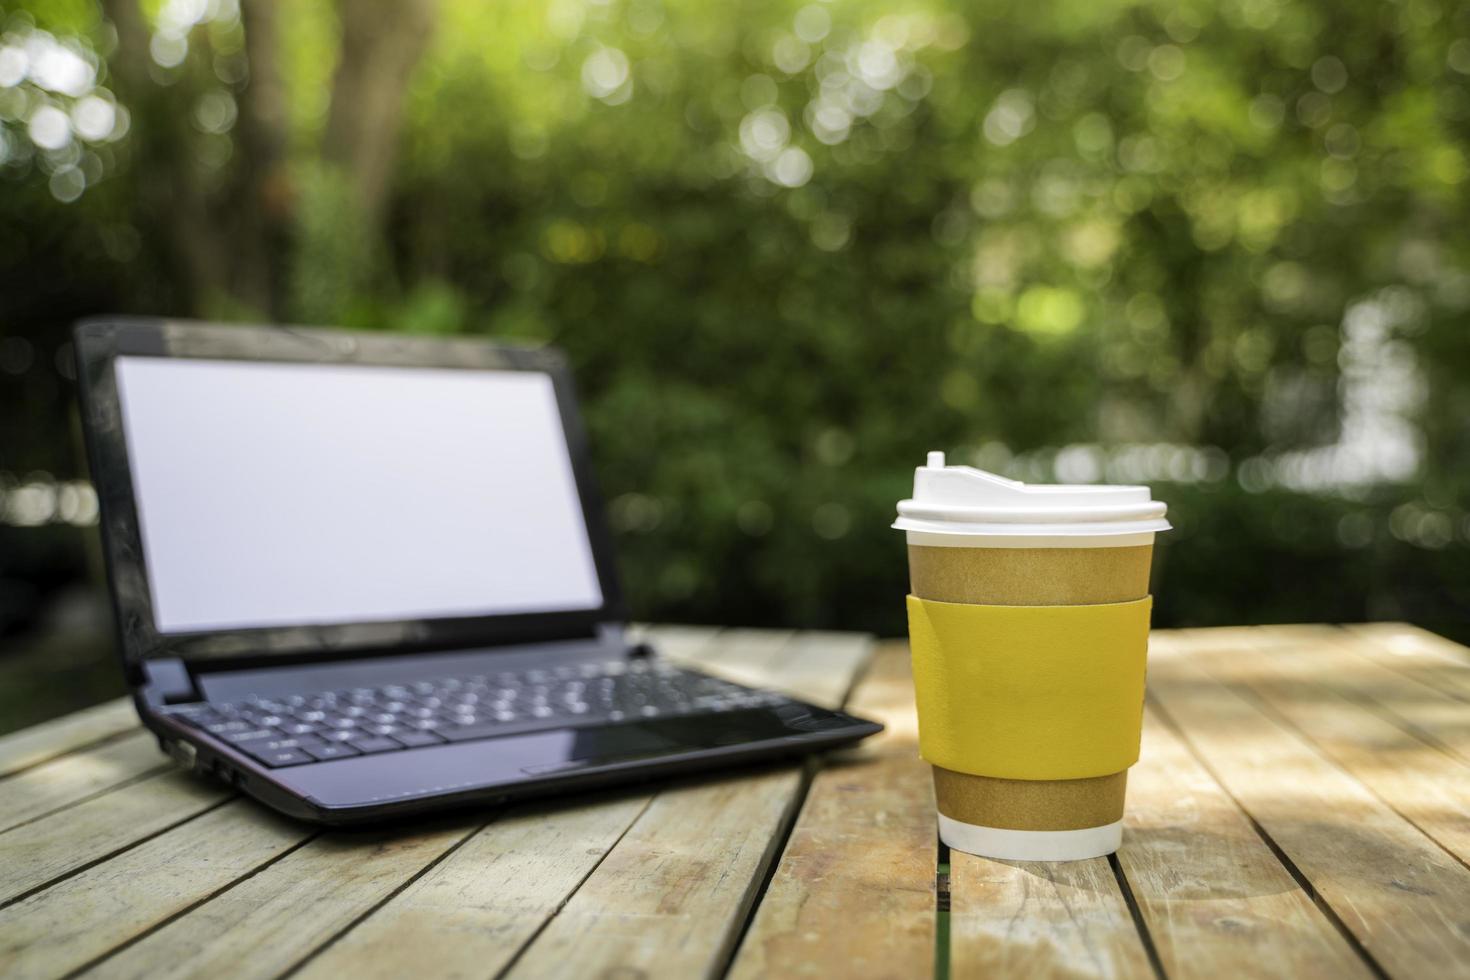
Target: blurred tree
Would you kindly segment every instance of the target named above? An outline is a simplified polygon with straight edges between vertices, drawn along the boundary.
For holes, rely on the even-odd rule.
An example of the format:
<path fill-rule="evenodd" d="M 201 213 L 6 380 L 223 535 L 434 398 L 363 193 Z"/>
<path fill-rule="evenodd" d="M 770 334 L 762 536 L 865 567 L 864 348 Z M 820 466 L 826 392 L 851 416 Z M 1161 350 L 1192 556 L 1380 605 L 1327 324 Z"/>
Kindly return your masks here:
<path fill-rule="evenodd" d="M 888 519 L 923 451 L 933 448 L 1024 479 L 1151 481 L 1177 517 L 1158 609 L 1162 623 L 1384 617 L 1470 621 L 1470 584 L 1450 572 L 1470 545 L 1470 196 L 1470 8 L 1440 0 L 1143 0 L 1139 2 L 878 0 L 553 0 L 549 3 L 162 0 L 137 6 L 125 0 L 6 0 L 0 44 L 0 321 L 20 342 L 0 347 L 6 411 L 46 419 L 0 473 L 69 472 L 57 432 L 67 400 L 64 322 L 97 309 L 316 322 L 558 343 L 573 356 L 639 616 L 900 628 L 903 556 Z"/>
<path fill-rule="evenodd" d="M 226 310 L 255 318 L 280 319 L 294 314 L 288 282 L 292 250 L 318 248 L 310 227 L 296 227 L 301 190 L 293 176 L 288 88 L 282 74 L 281 7 L 277 0 L 242 0 L 238 18 L 180 25 L 187 44 L 178 84 L 158 84 L 155 29 L 146 22 L 136 0 L 104 0 L 104 9 L 118 39 L 110 60 L 120 100 L 136 109 L 137 176 L 149 210 L 168 215 L 175 266 L 187 272 L 189 305 L 196 310 Z M 342 0 L 337 5 L 341 39 L 319 154 L 294 161 L 317 193 L 332 195 L 336 219 L 330 232 L 367 249 L 378 237 L 397 145 L 405 90 L 433 32 L 438 0 Z M 227 150 L 209 149 L 211 139 L 231 130 L 239 119 Z M 227 155 L 228 165 L 211 166 L 210 153 Z"/>

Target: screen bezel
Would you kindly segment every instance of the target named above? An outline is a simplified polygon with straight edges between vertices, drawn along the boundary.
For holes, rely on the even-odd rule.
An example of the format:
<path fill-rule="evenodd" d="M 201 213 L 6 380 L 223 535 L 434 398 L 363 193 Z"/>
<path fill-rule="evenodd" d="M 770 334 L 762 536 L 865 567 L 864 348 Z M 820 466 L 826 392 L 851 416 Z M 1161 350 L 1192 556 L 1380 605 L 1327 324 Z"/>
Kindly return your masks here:
<path fill-rule="evenodd" d="M 286 662 L 434 649 L 468 648 L 596 636 L 599 625 L 624 622 L 625 614 L 601 499 L 592 476 L 586 441 L 564 357 L 554 349 L 509 347 L 474 338 L 427 338 L 315 328 L 242 326 L 175 320 L 110 318 L 82 321 L 75 332 L 84 433 L 100 510 L 100 528 L 120 651 L 129 666 L 161 657 L 231 667 L 254 662 Z M 208 630 L 165 634 L 157 631 L 115 371 L 116 360 L 124 356 L 541 372 L 551 377 L 604 603 L 596 609 L 461 617 Z"/>

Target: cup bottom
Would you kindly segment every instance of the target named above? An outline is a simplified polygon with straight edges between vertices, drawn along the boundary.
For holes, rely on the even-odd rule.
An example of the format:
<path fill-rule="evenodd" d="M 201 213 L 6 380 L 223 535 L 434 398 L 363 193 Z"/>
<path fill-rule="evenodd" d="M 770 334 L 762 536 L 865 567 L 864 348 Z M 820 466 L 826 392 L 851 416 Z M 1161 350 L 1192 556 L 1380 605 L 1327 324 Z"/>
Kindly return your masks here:
<path fill-rule="evenodd" d="M 1121 844 L 1122 820 L 1100 826 L 1070 830 L 1019 830 L 995 828 L 966 823 L 938 813 L 939 838 L 952 849 L 978 856 L 1002 860 L 1031 861 L 1073 861 L 1105 856 L 1115 852 Z"/>

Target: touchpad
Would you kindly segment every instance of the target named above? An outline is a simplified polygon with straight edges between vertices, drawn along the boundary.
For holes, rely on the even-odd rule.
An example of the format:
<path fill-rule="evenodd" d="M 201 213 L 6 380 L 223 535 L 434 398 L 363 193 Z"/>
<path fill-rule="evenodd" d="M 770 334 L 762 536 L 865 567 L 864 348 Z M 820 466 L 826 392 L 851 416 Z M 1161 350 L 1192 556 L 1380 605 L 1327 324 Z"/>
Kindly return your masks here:
<path fill-rule="evenodd" d="M 564 761 L 523 767 L 522 771 L 529 775 L 541 775 L 665 755 L 679 754 L 803 735 L 813 720 L 812 709 L 794 704 L 781 709 L 756 709 L 710 715 L 689 716 L 574 730 L 574 738 Z"/>
<path fill-rule="evenodd" d="M 615 726 L 599 727 L 577 730 L 567 758 L 561 762 L 523 767 L 522 772 L 531 775 L 541 775 L 562 770 L 582 768 L 643 757 L 666 754 L 680 747 L 680 742 L 656 731 L 655 726 L 646 724 L 625 724 Z"/>

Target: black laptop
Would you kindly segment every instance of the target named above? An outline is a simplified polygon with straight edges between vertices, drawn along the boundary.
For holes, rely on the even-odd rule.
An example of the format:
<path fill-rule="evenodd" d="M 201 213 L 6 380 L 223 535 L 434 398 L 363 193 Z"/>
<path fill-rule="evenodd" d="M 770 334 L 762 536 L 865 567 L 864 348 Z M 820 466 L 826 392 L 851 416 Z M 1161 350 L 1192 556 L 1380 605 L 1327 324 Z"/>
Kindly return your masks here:
<path fill-rule="evenodd" d="M 554 350 L 509 348 L 479 341 L 113 317 L 82 322 L 75 331 L 85 434 L 101 508 L 102 534 L 123 665 L 142 720 L 180 764 L 223 780 L 288 815 L 330 824 L 364 822 L 459 804 L 484 803 L 801 753 L 857 740 L 881 729 L 877 724 L 673 665 L 628 638 L 609 543 L 564 362 Z"/>

